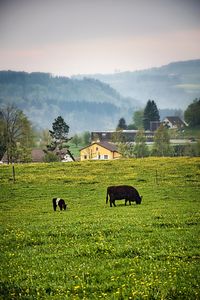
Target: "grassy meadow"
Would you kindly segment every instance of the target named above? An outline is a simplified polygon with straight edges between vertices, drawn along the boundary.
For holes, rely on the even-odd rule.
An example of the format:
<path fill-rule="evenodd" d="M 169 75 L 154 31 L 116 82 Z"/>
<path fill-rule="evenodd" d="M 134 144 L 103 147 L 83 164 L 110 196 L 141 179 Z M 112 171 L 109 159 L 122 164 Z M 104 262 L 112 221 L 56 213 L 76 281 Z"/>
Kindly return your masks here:
<path fill-rule="evenodd" d="M 183 158 L 160 158 L 130 159 L 111 161 L 100 161 L 65 163 L 37 164 L 21 164 L 15 165 L 15 183 L 12 176 L 12 166 L 0 165 L 1 252 L 0 271 L 0 299 L 136 299 L 200 299 L 200 263 L 199 223 L 200 211 L 200 158 Z M 143 197 L 141 205 L 124 205 L 124 200 L 116 201 L 117 207 L 110 208 L 106 201 L 106 189 L 108 185 L 128 184 L 135 186 Z M 69 206 L 67 211 L 53 211 L 52 204 L 52 197 L 64 198 Z"/>

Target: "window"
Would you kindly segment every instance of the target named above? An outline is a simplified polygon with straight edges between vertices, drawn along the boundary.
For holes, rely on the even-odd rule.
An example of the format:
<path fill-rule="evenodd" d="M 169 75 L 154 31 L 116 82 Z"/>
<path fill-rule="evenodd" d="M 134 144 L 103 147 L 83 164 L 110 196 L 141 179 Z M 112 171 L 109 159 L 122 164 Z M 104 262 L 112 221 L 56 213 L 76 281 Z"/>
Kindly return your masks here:
<path fill-rule="evenodd" d="M 96 151 L 98 151 L 98 147 L 96 147 Z"/>
<path fill-rule="evenodd" d="M 104 159 L 108 159 L 108 155 L 104 155 Z"/>

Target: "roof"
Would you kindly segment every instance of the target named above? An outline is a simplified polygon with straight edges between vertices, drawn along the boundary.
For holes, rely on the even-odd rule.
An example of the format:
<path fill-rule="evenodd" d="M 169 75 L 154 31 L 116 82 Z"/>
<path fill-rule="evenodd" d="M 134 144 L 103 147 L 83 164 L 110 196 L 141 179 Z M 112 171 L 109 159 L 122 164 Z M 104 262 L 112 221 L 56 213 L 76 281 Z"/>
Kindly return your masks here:
<path fill-rule="evenodd" d="M 44 152 L 42 149 L 32 149 L 31 152 L 31 161 L 34 162 L 43 162 L 44 160 L 45 153 Z M 6 151 L 3 156 L 1 161 L 4 163 L 7 163 L 7 156 Z M 19 160 L 16 162 L 20 162 Z"/>
<path fill-rule="evenodd" d="M 165 119 L 169 119 L 167 120 L 173 124 L 171 125 L 180 125 L 181 126 L 186 124 L 178 117 L 176 116 L 168 116 L 170 117 L 165 117 Z"/>
<path fill-rule="evenodd" d="M 104 141 L 102 142 L 94 142 L 91 144 L 85 147 L 84 147 L 81 149 L 79 150 L 82 150 L 91 146 L 95 144 L 96 144 L 112 152 L 118 152 L 117 148 L 115 144 Z"/>
<path fill-rule="evenodd" d="M 113 152 L 119 152 L 117 150 L 117 146 L 115 144 L 104 141 L 100 142 L 97 143 L 97 144 Z"/>
<path fill-rule="evenodd" d="M 41 149 L 32 149 L 31 154 L 32 158 L 32 162 L 43 162 L 45 154 L 43 150 Z"/>
<path fill-rule="evenodd" d="M 31 158 L 32 162 L 44 162 L 44 158 L 46 153 L 41 149 L 32 149 L 31 152 Z M 67 149 L 62 149 L 61 151 L 61 155 L 62 157 L 60 158 L 64 159 L 66 155 L 68 155 L 72 161 L 76 161 L 75 160 L 71 152 Z M 5 152 L 3 157 L 1 161 L 5 163 L 6 161 L 7 163 L 7 159 L 6 152 Z"/>

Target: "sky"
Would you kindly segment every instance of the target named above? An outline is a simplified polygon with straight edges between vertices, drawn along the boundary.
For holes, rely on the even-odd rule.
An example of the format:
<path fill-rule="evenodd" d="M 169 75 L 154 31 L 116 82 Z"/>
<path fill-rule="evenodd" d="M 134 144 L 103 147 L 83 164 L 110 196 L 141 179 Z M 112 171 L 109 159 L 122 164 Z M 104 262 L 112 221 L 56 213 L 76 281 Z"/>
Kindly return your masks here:
<path fill-rule="evenodd" d="M 200 0 L 0 0 L 0 70 L 10 70 L 32 72 L 46 72 L 60 76 L 69 76 L 81 74 L 109 73 L 138 70 L 161 66 L 173 62 L 200 58 Z"/>

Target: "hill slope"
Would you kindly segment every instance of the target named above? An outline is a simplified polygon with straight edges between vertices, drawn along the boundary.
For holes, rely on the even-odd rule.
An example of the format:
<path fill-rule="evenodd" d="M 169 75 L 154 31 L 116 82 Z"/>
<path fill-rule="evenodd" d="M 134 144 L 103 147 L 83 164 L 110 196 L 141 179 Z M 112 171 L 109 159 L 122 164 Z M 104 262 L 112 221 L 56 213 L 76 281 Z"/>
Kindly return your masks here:
<path fill-rule="evenodd" d="M 72 79 L 65 77 L 54 77 L 47 73 L 31 73 L 7 71 L 0 71 L 0 104 L 13 103 L 23 110 L 30 119 L 36 124 L 43 128 L 49 128 L 54 120 L 58 115 L 62 115 L 65 120 L 69 125 L 71 130 L 75 132 L 81 131 L 98 129 L 102 130 L 115 127 L 122 114 L 126 116 L 131 113 L 126 109 L 131 107 L 132 111 L 138 105 L 137 101 L 123 97 L 107 84 L 103 83 L 98 80 L 85 78 L 81 79 Z"/>
<path fill-rule="evenodd" d="M 0 245 L 3 250 L 3 258 L 1 262 L 1 285 L 0 289 L 1 299 L 40 299 L 44 300 L 71 299 L 90 299 L 94 300 L 103 299 L 117 300 L 122 299 L 186 299 L 195 300 L 200 299 L 199 283 L 200 279 L 199 266 L 199 225 L 200 174 L 199 170 L 200 158 L 152 158 L 105 161 L 39 164 L 15 164 L 16 184 L 11 184 L 12 165 L 0 165 L 1 193 L 0 202 L 1 216 L 1 234 Z M 106 190 L 108 186 L 120 184 L 133 185 L 143 197 L 141 205 L 132 204 L 125 206 L 124 200 L 116 200 L 116 207 L 110 207 L 106 200 Z M 53 212 L 52 201 L 53 197 L 61 197 L 66 200 L 69 210 Z"/>
<path fill-rule="evenodd" d="M 125 97 L 131 97 L 146 105 L 147 99 L 154 99 L 158 105 L 159 108 L 178 108 L 185 109 L 195 98 L 200 97 L 200 59 L 196 60 L 192 60 L 180 62 L 176 62 L 157 68 L 153 68 L 145 70 L 132 72 L 125 72 L 107 75 L 100 74 L 92 75 L 89 77 L 98 79 L 108 84 L 115 89 L 122 95 Z"/>
<path fill-rule="evenodd" d="M 32 73 L 8 71 L 0 71 L 0 105 L 8 103 L 13 103 L 23 110 L 30 120 L 38 126 L 42 128 L 50 128 L 55 118 L 60 114 L 69 126 L 71 133 L 78 132 L 100 130 L 106 130 L 115 128 L 120 118 L 124 117 L 128 123 L 131 122 L 132 115 L 135 109 L 143 108 L 149 99 L 154 99 L 159 109 L 180 109 L 184 110 L 195 98 L 200 97 L 200 59 L 181 62 L 177 62 L 157 68 L 148 69 L 142 71 L 128 72 L 106 75 L 101 74 L 91 75 L 86 78 L 82 75 L 70 78 L 64 77 L 54 77 L 48 73 L 42 73 L 38 72 Z M 161 120 L 168 114 L 173 114 L 173 110 L 160 110 Z"/>

